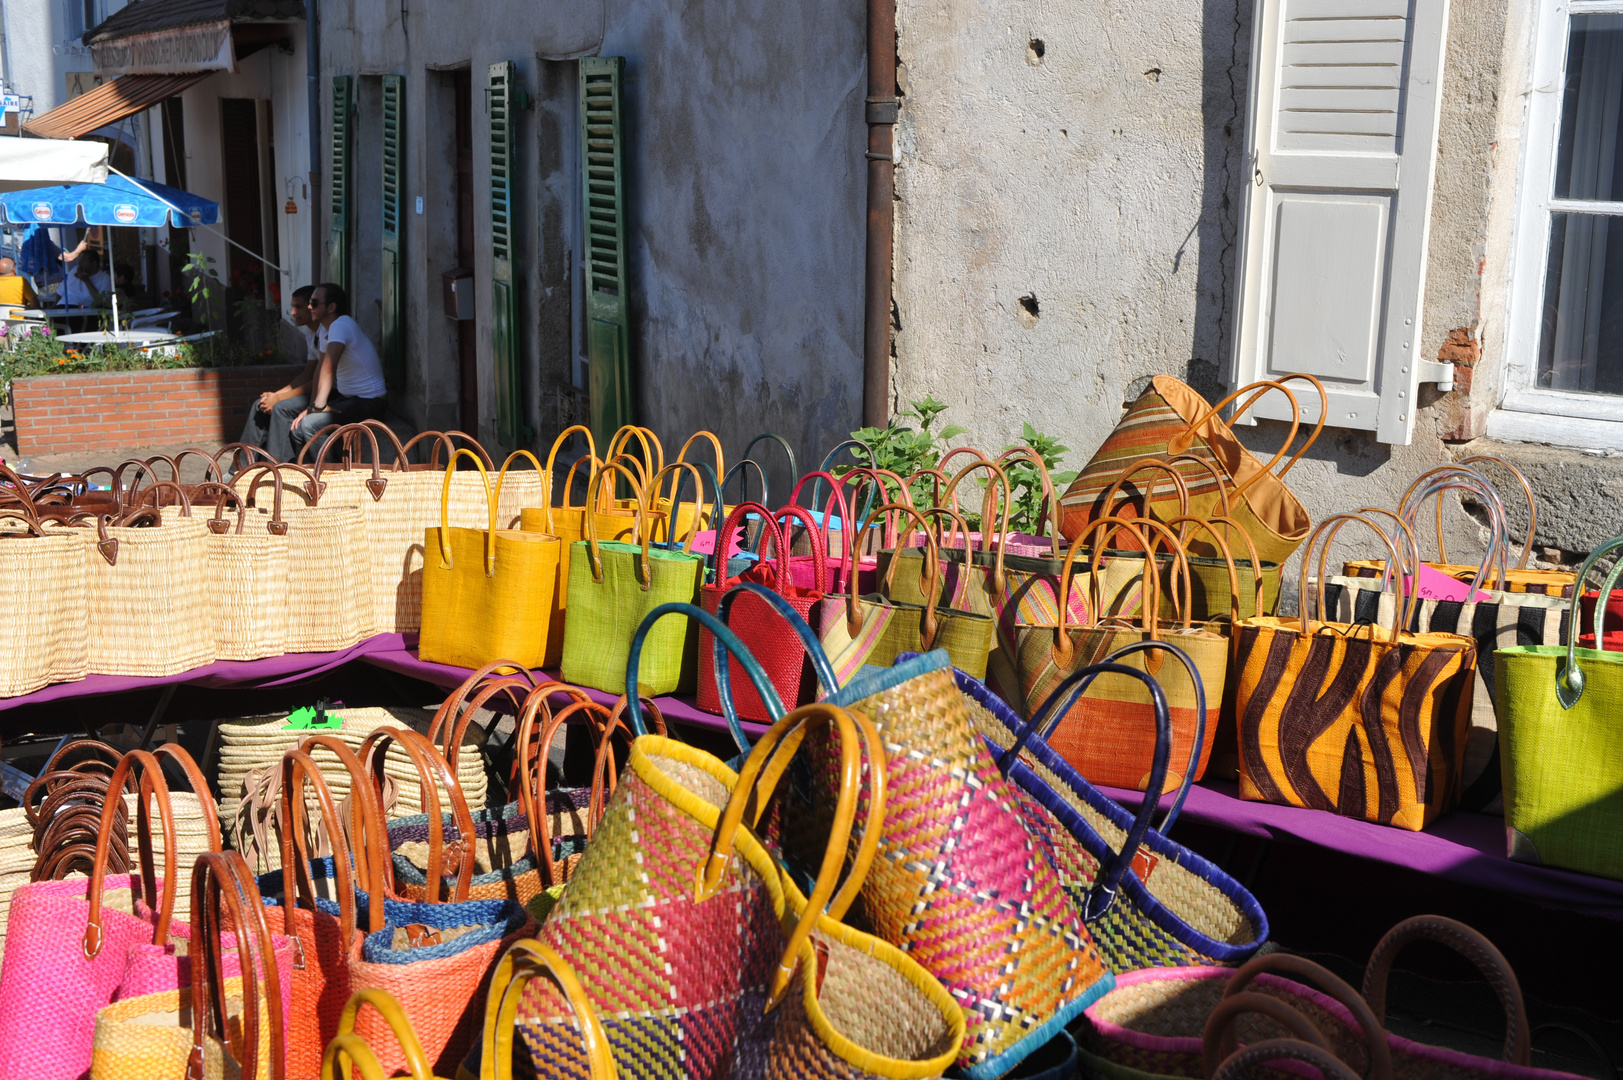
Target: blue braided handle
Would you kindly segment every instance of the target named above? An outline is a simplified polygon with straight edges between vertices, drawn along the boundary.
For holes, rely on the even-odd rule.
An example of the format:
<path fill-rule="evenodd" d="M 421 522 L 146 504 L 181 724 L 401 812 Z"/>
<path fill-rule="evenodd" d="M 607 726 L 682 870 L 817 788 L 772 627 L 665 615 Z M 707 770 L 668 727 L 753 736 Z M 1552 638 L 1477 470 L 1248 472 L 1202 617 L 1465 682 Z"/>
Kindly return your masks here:
<path fill-rule="evenodd" d="M 817 636 L 804 619 L 781 595 L 755 582 L 740 582 L 723 595 L 717 606 L 717 616 L 724 622 L 728 621 L 733 603 L 739 594 L 747 591 L 760 597 L 775 609 L 800 639 L 811 659 L 814 671 L 825 694 L 832 694 L 838 689 L 837 676 Z M 718 637 L 714 646 L 714 659 L 718 693 L 730 728 L 738 724 L 730 689 L 730 676 L 724 647 Z M 774 722 L 782 716 L 781 712 L 771 712 L 771 705 L 767 703 Z"/>
<path fill-rule="evenodd" d="M 1158 650 L 1172 653 L 1188 671 L 1195 690 L 1197 713 L 1195 738 L 1179 789 L 1171 807 L 1156 829 L 1164 836 L 1169 832 L 1181 811 L 1197 771 L 1205 734 L 1207 713 L 1203 682 L 1197 667 L 1187 653 L 1166 641 L 1148 640 L 1127 645 L 1106 657 L 1106 661 L 1117 661 L 1133 653 Z M 1055 717 L 1049 732 L 1059 724 L 1059 714 Z"/>
<path fill-rule="evenodd" d="M 1105 673 L 1124 675 L 1144 682 L 1150 691 L 1156 726 L 1156 743 L 1144 799 L 1122 846 L 1113 863 L 1100 866 L 1100 873 L 1084 904 L 1083 919 L 1089 922 L 1103 916 L 1113 904 L 1120 882 L 1149 829 L 1165 783 L 1171 743 L 1171 719 L 1165 695 L 1157 681 L 1146 672 L 1108 661 L 1078 669 L 1069 674 L 1034 716 L 1023 725 L 1014 742 L 998 760 L 999 769 L 1006 775 L 1017 759 L 1021 749 L 1051 717 L 1065 715 L 1098 676 Z"/>
<path fill-rule="evenodd" d="M 645 616 L 631 641 L 626 676 L 627 707 L 632 729 L 637 737 L 648 734 L 642 715 L 638 686 L 640 655 L 647 635 L 660 618 L 670 615 L 681 615 L 696 619 L 714 635 L 718 649 L 730 652 L 740 661 L 770 715 L 781 717 L 785 711 L 775 688 L 763 668 L 737 636 L 717 617 L 690 603 L 670 602 L 659 605 Z M 730 732 L 741 753 L 747 754 L 751 745 L 734 713 L 727 718 Z M 724 702 L 730 698 L 729 665 L 722 664 L 717 672 L 718 688 Z"/>

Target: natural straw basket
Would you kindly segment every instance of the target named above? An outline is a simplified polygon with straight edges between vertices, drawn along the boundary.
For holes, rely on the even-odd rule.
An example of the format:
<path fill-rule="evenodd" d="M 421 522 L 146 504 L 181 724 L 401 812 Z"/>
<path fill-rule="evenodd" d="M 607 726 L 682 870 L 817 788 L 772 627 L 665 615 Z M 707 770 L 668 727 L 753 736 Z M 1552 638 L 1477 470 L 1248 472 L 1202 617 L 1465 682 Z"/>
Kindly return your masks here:
<path fill-rule="evenodd" d="M 247 496 L 251 503 L 272 475 L 283 475 L 283 485 L 274 488 L 273 505 L 267 513 L 260 493 L 255 515 L 248 517 L 248 532 L 266 528 L 283 514 L 282 495 L 287 496 L 286 517 L 289 570 L 285 602 L 288 609 L 286 652 L 326 652 L 349 648 L 373 633 L 373 606 L 371 602 L 371 560 L 363 511 L 357 506 L 323 504 L 312 492 L 317 490 L 312 474 L 297 465 L 258 466 L 248 479 Z M 289 472 L 306 480 L 307 486 L 286 485 Z"/>
<path fill-rule="evenodd" d="M 219 726 L 220 746 L 217 779 L 221 796 L 219 807 L 222 828 L 232 836 L 247 779 L 253 770 L 279 766 L 283 755 L 310 734 L 335 734 L 354 751 L 372 730 L 381 726 L 406 726 L 426 732 L 434 711 L 409 707 L 333 708 L 343 721 L 340 729 L 315 730 L 286 728 L 286 715 L 249 718 Z M 464 753 L 459 754 L 456 775 L 471 809 L 478 812 L 486 805 L 487 781 L 482 757 L 477 751 L 476 740 L 470 737 L 463 741 Z M 384 773 L 396 782 L 396 805 L 408 813 L 420 803 L 420 780 L 407 754 L 397 746 L 391 746 Z M 318 748 L 312 755 L 336 801 L 349 796 L 351 783 L 349 774 L 332 754 Z M 274 844 L 257 859 L 256 873 L 280 869 L 279 848 Z M 307 791 L 307 803 L 312 813 L 318 808 Z"/>
<path fill-rule="evenodd" d="M 200 518 L 193 518 L 189 501 L 171 482 L 161 482 L 142 491 L 143 498 L 166 488 L 173 489 L 179 506 L 135 509 L 115 522 L 109 517 L 95 518 L 96 550 L 86 558 L 89 672 L 99 674 L 157 677 L 173 675 L 214 661 L 214 639 L 208 609 L 208 531 Z"/>
<path fill-rule="evenodd" d="M 200 484 L 193 492 L 198 498 L 217 497 L 214 517 L 208 519 L 209 592 L 217 659 L 246 661 L 279 655 L 287 651 L 290 563 L 286 524 L 277 512 L 266 522 L 256 516 L 253 530 L 244 530 L 247 519 L 245 501 L 231 489 L 217 484 Z M 224 511 L 228 499 L 237 502 L 236 524 L 234 533 Z"/>
<path fill-rule="evenodd" d="M 438 500 L 422 493 L 428 488 L 405 469 L 406 450 L 387 426 L 364 423 L 335 428 L 320 445 L 312 473 L 313 484 L 327 505 L 355 505 L 363 513 L 369 553 L 369 594 L 374 632 L 416 633 L 421 623 L 421 583 L 425 530 L 439 524 Z M 355 467 L 347 452 L 350 444 L 364 435 L 373 456 L 366 467 Z M 394 444 L 395 462 L 391 470 L 380 469 L 378 431 Z M 344 446 L 347 454 L 338 466 L 328 463 L 328 454 L 335 443 Z"/>
<path fill-rule="evenodd" d="M 6 596 L 6 619 L 0 623 L 0 697 L 20 696 L 52 683 L 82 679 L 88 672 L 88 634 L 86 606 L 90 536 L 82 530 L 45 527 L 28 507 L 19 505 L 0 512 L 0 595 Z"/>

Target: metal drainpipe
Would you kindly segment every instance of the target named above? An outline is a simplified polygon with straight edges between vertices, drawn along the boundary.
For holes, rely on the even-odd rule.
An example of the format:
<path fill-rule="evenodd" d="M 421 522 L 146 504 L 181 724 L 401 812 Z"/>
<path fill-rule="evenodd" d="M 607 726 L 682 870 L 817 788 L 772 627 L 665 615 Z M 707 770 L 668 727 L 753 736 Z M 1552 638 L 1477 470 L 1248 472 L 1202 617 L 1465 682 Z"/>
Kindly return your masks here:
<path fill-rule="evenodd" d="M 864 426 L 885 427 L 889 418 L 892 286 L 894 229 L 894 183 L 893 130 L 899 111 L 896 78 L 896 0 L 868 0 L 868 88 L 865 119 L 868 126 L 867 171 L 867 203 L 863 414 Z"/>
<path fill-rule="evenodd" d="M 318 267 L 321 244 L 320 216 L 318 209 L 321 201 L 319 183 L 320 178 L 321 116 L 319 26 L 318 0 L 305 0 L 307 31 L 307 86 L 309 142 L 309 193 L 307 204 L 311 221 L 311 263 L 308 284 L 317 284 L 325 278 L 325 272 Z"/>

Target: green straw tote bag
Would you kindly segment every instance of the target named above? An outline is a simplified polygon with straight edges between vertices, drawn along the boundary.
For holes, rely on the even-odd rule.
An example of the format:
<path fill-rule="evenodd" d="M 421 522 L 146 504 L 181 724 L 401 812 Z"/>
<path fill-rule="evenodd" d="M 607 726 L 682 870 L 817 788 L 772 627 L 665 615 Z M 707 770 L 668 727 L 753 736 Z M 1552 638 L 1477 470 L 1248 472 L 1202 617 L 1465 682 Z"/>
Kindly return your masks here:
<path fill-rule="evenodd" d="M 645 615 L 665 602 L 695 602 L 703 575 L 704 556 L 650 546 L 642 493 L 638 488 L 635 501 L 639 542 L 598 541 L 596 515 L 586 515 L 586 539 L 570 546 L 568 596 L 562 668 L 564 682 L 617 694 L 624 683 L 633 638 Z M 694 690 L 697 682 L 697 630 L 684 620 L 667 620 L 649 633 L 640 657 L 639 677 L 645 693 L 654 696 Z M 593 477 L 586 504 L 592 506 L 607 476 L 623 477 L 636 489 L 636 479 L 622 467 L 609 463 Z"/>
<path fill-rule="evenodd" d="M 1497 703 L 1508 857 L 1623 880 L 1623 723 L 1623 652 L 1604 650 L 1605 605 L 1596 604 L 1594 628 L 1597 649 L 1577 648 L 1577 596 L 1573 597 L 1567 646 L 1522 646 L 1495 652 Z M 1608 541 L 1590 555 L 1576 578 L 1582 583 L 1600 558 L 1623 547 L 1623 536 Z M 1623 571 L 1622 559 L 1607 576 L 1600 595 L 1609 597 Z"/>

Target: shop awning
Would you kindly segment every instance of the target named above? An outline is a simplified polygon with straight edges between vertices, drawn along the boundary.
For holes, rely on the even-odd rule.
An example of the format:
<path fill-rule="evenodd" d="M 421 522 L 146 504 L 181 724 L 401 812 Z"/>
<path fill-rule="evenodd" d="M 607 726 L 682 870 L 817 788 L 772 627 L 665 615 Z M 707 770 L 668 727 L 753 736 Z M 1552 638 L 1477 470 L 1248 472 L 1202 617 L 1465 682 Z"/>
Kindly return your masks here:
<path fill-rule="evenodd" d="M 72 139 L 117 122 L 181 92 L 208 76 L 208 71 L 174 75 L 127 75 L 121 76 L 40 115 L 24 125 L 25 135 L 56 139 Z"/>
<path fill-rule="evenodd" d="M 0 193 L 55 184 L 103 184 L 108 178 L 108 145 L 99 141 L 76 142 L 8 137 L 0 139 Z"/>
<path fill-rule="evenodd" d="M 82 40 L 91 50 L 96 72 L 106 75 L 167 74 L 236 70 L 236 61 L 250 52 L 289 36 L 287 24 L 304 19 L 304 0 L 135 0 L 87 32 Z"/>

